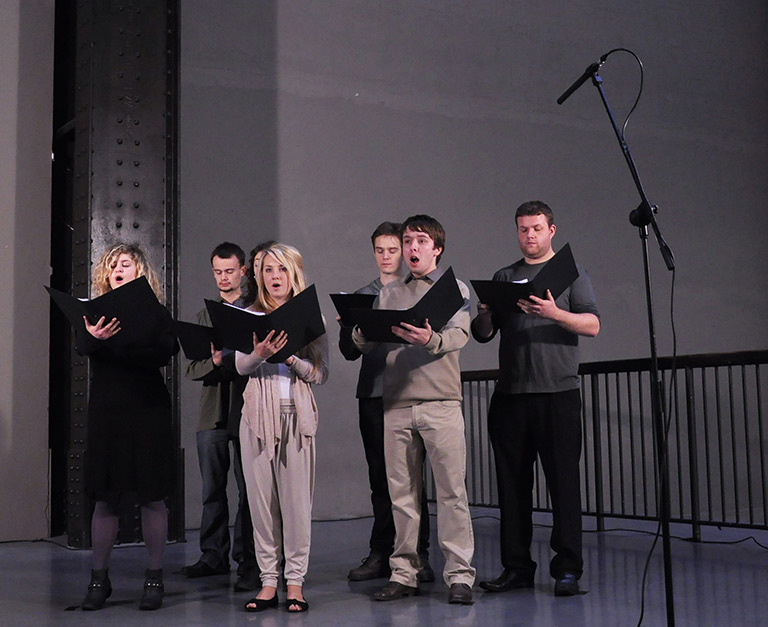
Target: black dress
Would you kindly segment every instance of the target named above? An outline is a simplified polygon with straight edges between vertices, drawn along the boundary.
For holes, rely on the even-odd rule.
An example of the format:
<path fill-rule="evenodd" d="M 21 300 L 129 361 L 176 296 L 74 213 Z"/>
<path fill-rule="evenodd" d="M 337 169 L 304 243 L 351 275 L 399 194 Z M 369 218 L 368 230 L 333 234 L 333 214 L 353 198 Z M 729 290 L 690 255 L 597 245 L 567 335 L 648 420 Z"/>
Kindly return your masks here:
<path fill-rule="evenodd" d="M 148 310 L 142 330 L 124 328 L 108 340 L 97 340 L 83 328 L 77 335 L 77 352 L 90 358 L 91 380 L 88 409 L 88 428 L 86 462 L 86 490 L 93 500 L 106 501 L 116 507 L 124 498 L 136 496 L 140 504 L 162 500 L 172 493 L 175 481 L 174 441 L 171 416 L 171 399 L 160 370 L 178 351 L 170 314 L 160 304 Z"/>

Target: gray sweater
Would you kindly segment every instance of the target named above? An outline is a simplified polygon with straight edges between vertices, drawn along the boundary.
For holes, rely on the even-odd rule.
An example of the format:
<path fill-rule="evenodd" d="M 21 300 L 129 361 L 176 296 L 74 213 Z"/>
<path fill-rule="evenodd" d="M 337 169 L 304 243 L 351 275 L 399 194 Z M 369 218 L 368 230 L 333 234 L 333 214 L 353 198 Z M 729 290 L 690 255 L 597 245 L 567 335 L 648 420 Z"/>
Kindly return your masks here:
<path fill-rule="evenodd" d="M 469 339 L 470 309 L 469 290 L 463 282 L 456 280 L 465 302 L 460 310 L 440 329 L 433 329 L 432 337 L 424 347 L 407 344 L 386 343 L 386 356 L 383 385 L 383 397 L 385 408 L 397 408 L 406 407 L 429 401 L 462 401 L 459 359 L 459 351 Z M 416 304 L 421 298 L 442 275 L 442 270 L 437 269 L 423 279 L 416 279 L 410 275 L 404 279 L 384 286 L 374 304 L 377 309 L 407 309 Z M 378 345 L 365 340 L 357 327 L 351 337 L 362 353 L 367 353 Z"/>

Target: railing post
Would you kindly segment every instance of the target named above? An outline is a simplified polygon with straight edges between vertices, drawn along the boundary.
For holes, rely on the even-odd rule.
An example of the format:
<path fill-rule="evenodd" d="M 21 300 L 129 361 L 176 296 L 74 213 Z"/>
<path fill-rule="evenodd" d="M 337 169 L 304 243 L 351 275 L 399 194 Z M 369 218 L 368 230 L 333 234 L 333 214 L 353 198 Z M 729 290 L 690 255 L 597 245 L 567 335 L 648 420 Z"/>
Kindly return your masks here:
<path fill-rule="evenodd" d="M 692 540 L 696 542 L 701 542 L 700 499 L 698 481 L 698 443 L 696 423 L 695 400 L 695 386 L 692 367 L 685 367 L 686 402 L 687 425 L 688 433 L 689 477 L 690 486 L 691 506 Z"/>
<path fill-rule="evenodd" d="M 672 371 L 674 378 L 673 407 L 687 414 L 680 417 L 677 444 L 681 513 L 676 522 L 692 525 L 691 541 L 702 542 L 702 526 L 768 529 L 768 450 L 764 445 L 766 430 L 763 408 L 765 383 L 759 368 L 768 362 L 768 351 L 745 351 L 738 353 L 678 356 L 675 360 L 664 358 L 660 367 Z M 643 374 L 649 372 L 647 359 L 635 359 L 580 364 L 582 403 L 583 456 L 580 466 L 584 472 L 584 515 L 595 516 L 597 531 L 604 531 L 608 519 L 627 515 L 623 508 L 614 508 L 609 472 L 610 464 L 618 465 L 613 473 L 632 473 L 631 494 L 621 493 L 621 504 L 631 499 L 633 506 L 628 518 L 654 520 L 656 516 L 649 509 L 647 500 L 652 489 L 648 484 L 650 473 L 646 473 L 646 439 L 643 422 L 645 393 Z M 625 424 L 618 380 L 616 404 L 605 391 L 601 396 L 601 377 L 620 373 L 626 374 L 626 385 L 631 456 L 627 459 L 615 459 L 609 431 L 603 433 L 602 420 Z M 723 392 L 719 368 L 755 365 L 755 380 L 745 387 L 748 376 L 742 373 L 743 441 L 737 445 L 727 437 L 736 431 L 736 415 L 741 407 L 735 405 L 733 376 L 727 378 L 729 409 L 728 416 L 722 416 Z M 491 462 L 492 448 L 482 448 L 489 435 L 478 429 L 474 441 L 468 438 L 482 465 L 487 450 L 491 497 L 484 505 L 497 506 L 495 470 Z M 729 515 L 727 509 L 733 494 L 745 481 L 750 519 L 744 520 L 742 515 Z M 489 398 L 488 386 L 499 377 L 497 369 L 462 372 L 462 381 L 484 381 Z M 633 415 L 635 404 L 640 406 L 639 442 L 635 442 L 632 435 L 636 430 Z M 478 414 L 471 419 L 478 423 L 489 407 L 480 403 L 469 410 Z M 477 389 L 466 389 L 467 394 L 477 404 L 481 396 Z M 639 498 L 643 498 L 643 512 L 639 514 L 633 503 Z M 684 408 L 680 408 L 680 385 L 684 385 Z M 754 486 L 754 475 L 760 472 L 760 487 Z M 730 474 L 734 474 L 734 486 L 725 485 Z M 611 379 L 604 378 L 606 390 L 611 388 Z M 690 514 L 688 509 L 686 490 L 690 492 Z M 537 509 L 548 510 L 549 502 L 540 505 Z M 719 504 L 722 511 L 718 516 L 714 511 Z M 682 458 L 687 451 L 688 464 Z M 659 491 L 657 474 L 653 473 Z"/>
<path fill-rule="evenodd" d="M 602 453 L 599 404 L 600 402 L 598 378 L 599 374 L 590 374 L 590 390 L 592 406 L 592 421 L 594 460 L 595 486 L 596 522 L 598 531 L 605 531 L 604 514 L 604 502 L 602 472 Z"/>

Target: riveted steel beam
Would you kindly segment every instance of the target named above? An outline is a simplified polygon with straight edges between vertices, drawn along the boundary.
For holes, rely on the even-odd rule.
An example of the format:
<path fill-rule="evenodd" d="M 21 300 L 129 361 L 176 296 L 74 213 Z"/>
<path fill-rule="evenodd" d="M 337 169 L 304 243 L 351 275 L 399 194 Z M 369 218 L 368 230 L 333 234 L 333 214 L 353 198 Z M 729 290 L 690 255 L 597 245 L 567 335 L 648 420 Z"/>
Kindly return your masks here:
<path fill-rule="evenodd" d="M 179 20 L 179 0 L 72 0 L 56 11 L 68 11 L 68 19 L 56 23 L 73 25 L 73 41 L 57 46 L 57 54 L 74 55 L 73 65 L 57 63 L 57 71 L 68 71 L 73 80 L 63 81 L 72 92 L 58 97 L 57 107 L 69 107 L 72 120 L 58 120 L 54 145 L 55 158 L 67 159 L 67 179 L 54 188 L 53 205 L 68 206 L 58 221 L 54 207 L 54 241 L 65 242 L 54 248 L 54 276 L 58 265 L 66 265 L 69 272 L 61 272 L 72 295 L 89 298 L 91 269 L 105 251 L 117 242 L 136 243 L 146 251 L 163 282 L 167 305 L 175 318 L 177 305 L 177 207 Z M 68 346 L 70 367 L 67 472 L 66 529 L 70 546 L 90 545 L 90 520 L 92 506 L 84 490 L 85 447 L 87 432 L 88 363 Z M 183 451 L 179 448 L 178 369 L 175 361 L 166 370 L 167 383 L 172 394 L 176 460 L 180 475 L 175 496 L 170 502 L 169 540 L 183 539 Z M 134 506 L 121 518 L 120 542 L 133 542 L 141 539 L 139 508 Z"/>

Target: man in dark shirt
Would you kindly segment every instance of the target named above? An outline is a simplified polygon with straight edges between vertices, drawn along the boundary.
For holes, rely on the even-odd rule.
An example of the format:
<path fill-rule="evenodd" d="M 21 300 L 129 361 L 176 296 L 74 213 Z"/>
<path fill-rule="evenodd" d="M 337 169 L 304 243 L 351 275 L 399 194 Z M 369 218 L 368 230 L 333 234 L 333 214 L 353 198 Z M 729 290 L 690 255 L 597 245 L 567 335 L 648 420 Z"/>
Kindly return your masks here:
<path fill-rule="evenodd" d="M 202 481 L 202 498 L 203 506 L 200 534 L 201 556 L 197 563 L 183 567 L 182 575 L 193 578 L 230 573 L 229 553 L 230 543 L 227 482 L 231 459 L 239 495 L 232 547 L 233 557 L 238 564 L 236 591 L 252 591 L 260 584 L 259 573 L 255 558 L 253 532 L 243 476 L 238 434 L 243 392 L 247 378 L 237 374 L 234 363 L 234 352 L 227 350 L 219 351 L 212 348 L 210 359 L 191 361 L 187 366 L 186 377 L 203 383 L 197 432 L 197 449 Z M 235 244 L 224 242 L 215 248 L 211 255 L 212 272 L 219 291 L 220 301 L 242 307 L 241 283 L 245 272 L 245 256 L 243 250 Z M 197 315 L 198 324 L 212 326 L 207 310 L 203 308 Z M 233 450 L 230 456 L 230 442 Z"/>
<path fill-rule="evenodd" d="M 543 300 L 534 296 L 518 301 L 521 312 L 494 312 L 481 302 L 471 328 L 476 341 L 487 342 L 500 330 L 499 362 L 500 376 L 492 398 L 488 416 L 489 432 L 496 464 L 501 520 L 501 559 L 504 570 L 497 579 L 481 582 L 479 586 L 492 593 L 533 586 L 536 563 L 531 559 L 533 467 L 538 453 L 544 472 L 552 503 L 553 521 L 551 544 L 555 554 L 550 564 L 550 574 L 555 580 L 555 596 L 571 596 L 579 593 L 578 581 L 583 570 L 579 461 L 581 453 L 581 409 L 578 344 L 578 336 L 596 336 L 601 327 L 591 282 L 585 270 L 577 265 L 580 277 L 555 300 L 549 290 Z M 555 254 L 551 243 L 556 231 L 551 209 L 539 200 L 520 205 L 515 216 L 518 240 L 524 258 L 494 273 L 493 280 L 521 282 L 532 279 Z"/>

